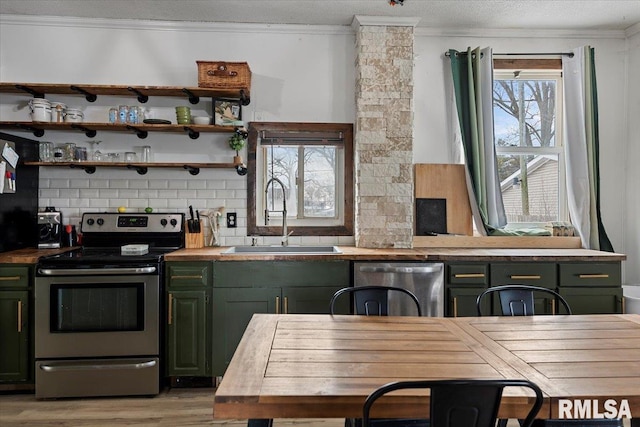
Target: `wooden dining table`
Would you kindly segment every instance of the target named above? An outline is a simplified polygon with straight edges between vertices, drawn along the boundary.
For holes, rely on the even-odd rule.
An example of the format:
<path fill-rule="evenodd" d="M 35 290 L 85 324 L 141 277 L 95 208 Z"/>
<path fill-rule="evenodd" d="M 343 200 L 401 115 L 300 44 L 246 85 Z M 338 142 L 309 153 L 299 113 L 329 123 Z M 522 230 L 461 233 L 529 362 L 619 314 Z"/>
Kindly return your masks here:
<path fill-rule="evenodd" d="M 561 417 L 592 418 L 597 413 L 610 415 L 613 407 L 624 416 L 625 404 L 630 413 L 640 418 L 640 315 L 598 315 L 446 318 L 442 317 L 391 317 L 254 314 L 215 394 L 213 412 L 215 419 L 336 418 L 360 418 L 365 398 L 376 388 L 393 381 L 424 379 L 527 379 L 537 384 L 543 392 L 544 402 L 537 418 L 557 418 Z M 374 406 L 373 417 L 428 417 L 427 391 L 405 391 L 392 402 Z M 500 418 L 524 418 L 532 403 L 534 393 L 523 388 L 506 388 L 499 411 Z"/>

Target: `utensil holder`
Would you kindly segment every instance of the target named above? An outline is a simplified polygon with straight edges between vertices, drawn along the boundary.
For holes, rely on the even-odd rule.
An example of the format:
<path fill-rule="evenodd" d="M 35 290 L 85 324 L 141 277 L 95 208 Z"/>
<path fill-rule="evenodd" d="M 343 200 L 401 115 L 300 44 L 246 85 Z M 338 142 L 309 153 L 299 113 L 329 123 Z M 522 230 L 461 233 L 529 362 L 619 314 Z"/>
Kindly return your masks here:
<path fill-rule="evenodd" d="M 204 248 L 204 231 L 202 230 L 198 233 L 188 233 L 190 232 L 185 233 L 185 248 Z"/>

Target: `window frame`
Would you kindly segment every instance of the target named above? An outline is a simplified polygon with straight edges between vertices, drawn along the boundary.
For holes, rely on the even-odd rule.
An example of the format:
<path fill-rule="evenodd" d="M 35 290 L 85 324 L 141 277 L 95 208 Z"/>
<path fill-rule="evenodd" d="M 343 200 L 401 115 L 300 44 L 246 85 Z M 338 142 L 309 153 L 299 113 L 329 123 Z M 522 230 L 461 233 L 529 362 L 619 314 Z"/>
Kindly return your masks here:
<path fill-rule="evenodd" d="M 507 59 L 495 58 L 494 63 L 493 80 L 514 80 L 514 72 L 518 72 L 519 78 L 525 80 L 556 80 L 556 101 L 554 147 L 546 147 L 498 146 L 494 140 L 496 155 L 556 155 L 558 160 L 558 214 L 557 221 L 569 221 L 568 200 L 566 187 L 567 177 L 563 131 L 564 125 L 564 107 L 562 65 L 560 59 Z M 541 227 L 547 222 L 508 222 L 505 229 L 515 229 L 525 227 Z"/>
<path fill-rule="evenodd" d="M 278 133 L 284 132 L 318 134 L 330 132 L 338 132 L 342 133 L 343 158 L 343 166 L 336 169 L 337 186 L 342 187 L 336 193 L 336 197 L 344 197 L 344 210 L 341 224 L 335 224 L 335 219 L 331 218 L 334 224 L 330 225 L 316 225 L 321 219 L 315 218 L 308 221 L 304 220 L 288 220 L 288 229 L 295 230 L 294 234 L 298 236 L 322 236 L 326 235 L 339 236 L 353 236 L 354 224 L 353 134 L 353 125 L 349 123 L 252 122 L 251 122 L 248 129 L 247 188 L 247 234 L 261 236 L 279 236 L 283 233 L 281 221 L 272 220 L 273 225 L 258 225 L 258 221 L 261 217 L 258 211 L 261 199 L 257 192 L 257 185 L 263 185 L 260 178 L 263 174 L 264 164 L 258 165 L 260 145 L 259 146 L 260 136 L 263 131 Z M 300 221 L 317 223 L 312 225 L 300 224 Z"/>

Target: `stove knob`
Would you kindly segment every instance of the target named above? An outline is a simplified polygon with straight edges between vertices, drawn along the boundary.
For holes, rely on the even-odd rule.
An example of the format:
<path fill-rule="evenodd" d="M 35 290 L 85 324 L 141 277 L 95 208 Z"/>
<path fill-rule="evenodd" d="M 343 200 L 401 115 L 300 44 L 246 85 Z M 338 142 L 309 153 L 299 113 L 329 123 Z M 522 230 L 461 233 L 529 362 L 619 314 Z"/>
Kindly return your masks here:
<path fill-rule="evenodd" d="M 104 223 L 104 219 L 102 218 L 98 218 L 97 220 L 97 224 L 100 226 L 102 226 Z"/>
<path fill-rule="evenodd" d="M 94 225 L 95 222 L 93 218 L 89 218 L 88 220 L 87 218 L 87 225 L 91 226 Z"/>
<path fill-rule="evenodd" d="M 177 223 L 177 220 L 174 218 L 173 217 L 170 221 L 171 225 L 174 227 L 176 227 Z"/>
<path fill-rule="evenodd" d="M 160 221 L 160 222 L 163 227 L 166 227 L 167 223 L 167 219 L 163 218 Z"/>

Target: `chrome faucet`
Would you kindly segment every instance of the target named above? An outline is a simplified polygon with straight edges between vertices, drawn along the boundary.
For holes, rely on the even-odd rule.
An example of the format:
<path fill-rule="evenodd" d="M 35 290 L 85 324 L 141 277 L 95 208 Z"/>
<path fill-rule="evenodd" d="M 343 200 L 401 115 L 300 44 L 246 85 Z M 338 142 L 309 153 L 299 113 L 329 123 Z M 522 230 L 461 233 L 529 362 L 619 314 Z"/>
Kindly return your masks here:
<path fill-rule="evenodd" d="M 281 180 L 275 177 L 268 180 L 265 187 L 265 206 L 267 206 L 265 209 L 265 225 L 268 225 L 269 221 L 269 212 L 281 212 L 283 217 L 282 226 L 282 238 L 281 242 L 282 246 L 288 246 L 288 237 L 294 232 L 287 233 L 287 221 L 286 198 L 286 192 L 285 187 Z M 281 186 L 283 195 L 283 207 L 282 211 L 277 211 L 269 210 L 266 201 L 269 187 L 273 182 L 277 183 Z"/>

